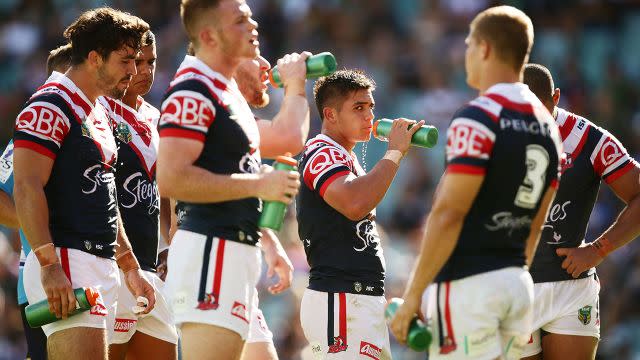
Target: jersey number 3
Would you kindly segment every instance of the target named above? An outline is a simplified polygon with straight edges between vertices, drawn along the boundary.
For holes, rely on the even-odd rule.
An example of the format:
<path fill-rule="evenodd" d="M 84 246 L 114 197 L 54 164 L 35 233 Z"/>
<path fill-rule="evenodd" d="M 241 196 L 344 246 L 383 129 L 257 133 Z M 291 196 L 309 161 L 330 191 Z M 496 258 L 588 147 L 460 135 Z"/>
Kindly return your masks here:
<path fill-rule="evenodd" d="M 543 193 L 546 173 L 549 163 L 549 156 L 547 151 L 540 145 L 533 144 L 526 147 L 526 174 L 522 183 L 519 188 L 514 201 L 515 205 L 522 208 L 531 209 L 535 208 Z"/>

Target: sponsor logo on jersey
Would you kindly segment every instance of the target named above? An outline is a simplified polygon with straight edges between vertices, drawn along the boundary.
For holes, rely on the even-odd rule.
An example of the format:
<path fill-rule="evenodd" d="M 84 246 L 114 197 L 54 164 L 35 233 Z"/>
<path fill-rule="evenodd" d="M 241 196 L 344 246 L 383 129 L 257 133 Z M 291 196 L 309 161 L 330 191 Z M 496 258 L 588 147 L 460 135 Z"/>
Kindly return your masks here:
<path fill-rule="evenodd" d="M 573 158 L 570 153 L 564 153 L 561 157 L 561 173 L 563 173 L 570 168 L 572 168 L 574 159 Z"/>
<path fill-rule="evenodd" d="M 247 319 L 247 311 L 246 306 L 242 303 L 235 301 L 232 307 L 231 312 L 232 315 L 241 319 L 247 323 L 248 325 L 249 321 Z"/>
<path fill-rule="evenodd" d="M 13 155 L 14 149 L 13 142 L 6 147 L 0 159 L 0 182 L 6 183 L 10 177 L 13 171 Z"/>
<path fill-rule="evenodd" d="M 458 157 L 466 157 L 482 159 L 489 159 L 495 140 L 495 135 L 488 127 L 477 121 L 466 118 L 457 118 L 452 123 L 447 132 L 447 139 L 446 152 L 448 161 Z"/>
<path fill-rule="evenodd" d="M 239 170 L 243 173 L 259 173 L 261 164 L 257 158 L 252 155 L 256 152 L 250 152 L 252 153 L 247 153 L 243 156 L 239 162 Z"/>
<path fill-rule="evenodd" d="M 124 191 L 119 197 L 120 205 L 128 209 L 134 207 L 139 204 L 143 204 L 147 207 L 149 215 L 155 215 L 159 213 L 160 199 L 157 186 L 145 178 L 141 172 L 136 172 L 128 177 L 123 184 Z"/>
<path fill-rule="evenodd" d="M 116 318 L 114 329 L 115 332 L 128 332 L 133 328 L 137 321 L 137 320 L 132 319 Z"/>
<path fill-rule="evenodd" d="M 623 153 L 615 142 L 609 138 L 605 142 L 602 146 L 600 153 L 600 160 L 602 164 L 603 164 L 605 168 L 616 162 L 619 158 L 623 156 Z"/>
<path fill-rule="evenodd" d="M 59 146 L 68 132 L 70 128 L 70 123 L 66 116 L 56 106 L 43 102 L 35 102 L 21 112 L 17 118 L 16 130 L 25 132 L 40 138 L 53 141 Z"/>
<path fill-rule="evenodd" d="M 519 217 L 514 217 L 512 213 L 506 211 L 497 213 L 492 216 L 493 224 L 485 224 L 485 228 L 491 231 L 507 230 L 509 236 L 511 236 L 514 231 L 530 227 L 532 220 L 530 216 L 526 215 Z"/>
<path fill-rule="evenodd" d="M 214 310 L 218 309 L 219 305 L 215 296 L 211 293 L 206 293 L 208 294 L 205 294 L 204 300 L 199 302 L 196 308 L 199 310 Z"/>
<path fill-rule="evenodd" d="M 97 190 L 98 186 L 102 186 L 102 184 L 108 184 L 110 193 L 112 192 L 112 186 L 114 195 L 115 195 L 115 175 L 110 172 L 104 172 L 102 164 L 98 164 L 90 167 L 86 169 L 83 173 L 83 177 L 82 192 L 87 195 L 92 194 Z"/>
<path fill-rule="evenodd" d="M 363 341 L 361 341 L 360 348 L 360 354 L 369 357 L 373 359 L 380 360 L 380 358 L 382 351 L 380 348 L 370 343 Z"/>
<path fill-rule="evenodd" d="M 335 339 L 333 344 L 329 346 L 328 353 L 336 353 L 340 352 L 345 351 L 347 350 L 348 346 L 345 341 L 341 336 L 337 336 L 333 338 Z"/>
<path fill-rule="evenodd" d="M 358 239 L 362 242 L 362 246 L 355 246 L 352 248 L 356 251 L 361 252 L 365 250 L 371 246 L 375 247 L 379 242 L 379 240 L 375 222 L 372 221 L 368 218 L 367 218 L 357 223 L 356 228 L 356 234 Z"/>
<path fill-rule="evenodd" d="M 550 133 L 549 124 L 545 123 L 541 123 L 537 121 L 528 121 L 521 119 L 514 119 L 500 118 L 500 126 L 502 130 L 510 129 L 517 132 L 524 132 L 529 134 L 538 135 L 542 135 L 548 137 Z"/>
<path fill-rule="evenodd" d="M 583 323 L 583 325 L 587 325 L 590 323 L 591 319 L 591 313 L 592 307 L 591 305 L 587 305 L 578 310 L 578 317 L 579 321 Z"/>
<path fill-rule="evenodd" d="M 206 131 L 215 118 L 215 108 L 208 99 L 201 94 L 191 91 L 177 91 L 163 104 L 161 117 L 159 121 L 161 125 L 172 123 L 196 130 L 202 131 Z"/>

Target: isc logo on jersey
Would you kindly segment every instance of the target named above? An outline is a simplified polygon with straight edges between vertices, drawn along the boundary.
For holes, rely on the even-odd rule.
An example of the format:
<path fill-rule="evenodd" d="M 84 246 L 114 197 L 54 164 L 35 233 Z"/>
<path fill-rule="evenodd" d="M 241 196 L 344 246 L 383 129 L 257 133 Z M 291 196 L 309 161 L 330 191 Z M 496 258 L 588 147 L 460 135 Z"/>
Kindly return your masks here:
<path fill-rule="evenodd" d="M 17 118 L 16 130 L 22 131 L 42 139 L 53 141 L 59 146 L 70 128 L 69 120 L 59 108 L 51 104 L 43 102 L 34 102 L 20 113 Z"/>
<path fill-rule="evenodd" d="M 495 140 L 495 134 L 488 128 L 484 125 L 471 119 L 463 118 L 457 118 L 451 124 L 447 133 L 447 161 L 460 156 L 472 157 L 482 159 L 488 159 Z"/>
<path fill-rule="evenodd" d="M 209 99 L 198 93 L 190 91 L 177 91 L 171 95 L 171 97 L 164 102 L 162 106 L 162 115 L 160 119 L 160 125 L 172 123 L 195 130 L 206 132 L 209 126 L 213 121 L 215 117 L 215 108 Z"/>

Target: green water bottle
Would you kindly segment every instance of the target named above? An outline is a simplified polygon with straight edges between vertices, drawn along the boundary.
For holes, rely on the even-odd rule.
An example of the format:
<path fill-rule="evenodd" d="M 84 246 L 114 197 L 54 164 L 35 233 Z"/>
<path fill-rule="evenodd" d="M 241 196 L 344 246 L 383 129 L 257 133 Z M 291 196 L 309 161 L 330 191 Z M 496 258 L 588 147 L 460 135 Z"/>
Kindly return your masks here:
<path fill-rule="evenodd" d="M 263 227 L 279 231 L 283 223 L 287 205 L 278 201 L 268 201 L 264 203 L 262 214 L 259 220 L 259 227 Z M 291 153 L 288 153 L 284 156 L 278 156 L 275 161 L 273 166 L 275 170 L 281 170 L 288 171 L 295 170 L 297 165 L 297 161 L 291 157 Z"/>
<path fill-rule="evenodd" d="M 411 144 L 415 146 L 427 148 L 432 148 L 437 144 L 438 136 L 438 131 L 436 127 L 429 125 L 422 125 L 420 130 L 417 131 L 412 137 Z M 388 141 L 388 136 L 392 128 L 393 120 L 387 119 L 379 119 L 373 125 L 373 136 L 382 141 Z"/>
<path fill-rule="evenodd" d="M 36 303 L 28 305 L 25 309 L 25 315 L 30 327 L 35 328 L 61 320 L 61 318 L 57 318 L 54 314 L 49 311 L 49 303 L 46 299 Z M 77 288 L 73 290 L 76 300 L 76 309 L 68 314 L 68 316 L 73 316 L 90 309 L 96 304 L 98 299 L 100 296 L 99 292 L 91 288 Z"/>
<path fill-rule="evenodd" d="M 311 56 L 306 59 L 306 78 L 316 78 L 328 75 L 336 71 L 337 63 L 334 55 L 329 52 L 323 52 Z M 281 87 L 282 83 L 277 66 L 274 66 L 269 73 L 269 80 L 273 87 Z"/>
<path fill-rule="evenodd" d="M 427 350 L 432 340 L 432 335 L 423 322 L 415 315 L 409 326 L 409 329 L 406 340 L 408 347 L 417 352 L 423 352 Z M 404 302 L 404 300 L 400 298 L 392 298 L 385 310 L 385 318 L 389 323 L 393 318 L 397 310 Z"/>

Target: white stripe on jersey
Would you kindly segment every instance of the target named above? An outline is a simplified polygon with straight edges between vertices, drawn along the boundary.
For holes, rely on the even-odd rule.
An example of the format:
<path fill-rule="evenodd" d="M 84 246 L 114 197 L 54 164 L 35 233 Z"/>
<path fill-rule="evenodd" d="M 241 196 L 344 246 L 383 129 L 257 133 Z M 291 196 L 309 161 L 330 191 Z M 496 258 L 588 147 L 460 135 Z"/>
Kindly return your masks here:
<path fill-rule="evenodd" d="M 469 103 L 469 105 L 478 107 L 492 114 L 497 118 L 498 118 L 503 108 L 499 103 L 489 98 L 484 96 L 480 96 Z"/>

